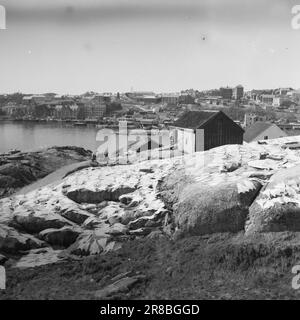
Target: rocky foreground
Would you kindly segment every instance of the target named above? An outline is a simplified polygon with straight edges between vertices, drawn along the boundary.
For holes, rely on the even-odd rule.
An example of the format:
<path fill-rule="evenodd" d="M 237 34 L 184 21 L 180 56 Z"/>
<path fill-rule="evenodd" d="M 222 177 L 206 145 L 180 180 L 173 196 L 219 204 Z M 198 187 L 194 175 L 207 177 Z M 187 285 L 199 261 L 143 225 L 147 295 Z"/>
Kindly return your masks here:
<path fill-rule="evenodd" d="M 56 170 L 64 166 L 77 162 L 79 162 L 91 159 L 91 152 L 79 147 L 67 147 L 55 147 L 44 149 L 34 152 L 21 152 L 17 150 L 9 152 L 4 154 L 0 154 L 0 198 L 8 196 L 17 190 L 42 178 Z"/>
<path fill-rule="evenodd" d="M 69 175 L 58 184 L 42 187 L 27 194 L 0 200 L 0 250 L 2 263 L 7 260 L 10 267 L 25 268 L 66 261 L 74 261 L 83 257 L 116 252 L 133 240 L 168 238 L 176 239 L 217 234 L 239 234 L 239 241 L 246 241 L 255 235 L 273 232 L 300 232 L 300 137 L 290 137 L 259 143 L 224 146 L 207 151 L 170 159 L 144 161 L 137 164 L 87 168 Z"/>

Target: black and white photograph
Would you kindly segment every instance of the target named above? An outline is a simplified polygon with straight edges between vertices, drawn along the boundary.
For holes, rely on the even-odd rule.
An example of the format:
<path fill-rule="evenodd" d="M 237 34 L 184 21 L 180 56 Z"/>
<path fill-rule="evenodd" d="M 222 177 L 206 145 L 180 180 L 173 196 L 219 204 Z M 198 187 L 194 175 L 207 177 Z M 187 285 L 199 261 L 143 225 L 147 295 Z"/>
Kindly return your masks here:
<path fill-rule="evenodd" d="M 0 0 L 0 300 L 91 300 L 99 318 L 180 315 L 201 316 L 201 302 L 227 300 L 299 300 L 300 294 L 300 0 Z M 211 307 L 213 313 L 217 308 L 217 303 Z"/>

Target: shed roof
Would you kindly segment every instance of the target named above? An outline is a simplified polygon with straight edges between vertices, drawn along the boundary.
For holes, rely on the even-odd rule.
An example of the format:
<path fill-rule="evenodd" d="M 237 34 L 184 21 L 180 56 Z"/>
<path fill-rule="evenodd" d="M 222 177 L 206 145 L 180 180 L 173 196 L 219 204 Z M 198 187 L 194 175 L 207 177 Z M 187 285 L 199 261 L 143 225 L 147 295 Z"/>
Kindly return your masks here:
<path fill-rule="evenodd" d="M 245 130 L 244 139 L 246 142 L 250 142 L 263 132 L 270 127 L 274 125 L 273 123 L 267 122 L 263 122 L 259 121 L 255 123 Z"/>
<path fill-rule="evenodd" d="M 180 118 L 175 122 L 175 126 L 183 128 L 195 129 L 198 128 L 211 118 L 217 115 L 220 111 L 190 111 L 188 112 L 187 112 Z"/>

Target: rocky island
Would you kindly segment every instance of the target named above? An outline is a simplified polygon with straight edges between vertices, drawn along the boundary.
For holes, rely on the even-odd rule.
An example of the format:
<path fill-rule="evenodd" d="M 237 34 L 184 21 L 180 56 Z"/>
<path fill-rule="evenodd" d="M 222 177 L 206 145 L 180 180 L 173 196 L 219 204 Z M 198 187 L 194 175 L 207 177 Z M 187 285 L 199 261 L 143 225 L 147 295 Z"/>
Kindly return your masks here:
<path fill-rule="evenodd" d="M 278 297 L 294 298 L 297 293 L 290 288 L 291 267 L 296 264 L 299 256 L 300 230 L 300 137 L 288 137 L 241 145 L 228 145 L 201 152 L 169 159 L 158 159 L 143 161 L 135 164 L 85 168 L 70 174 L 57 184 L 44 186 L 23 195 L 11 196 L 0 201 L 0 246 L 1 260 L 8 269 L 8 288 L 1 298 L 94 298 L 198 298 L 216 299 Z"/>
<path fill-rule="evenodd" d="M 42 178 L 62 167 L 75 163 L 90 160 L 92 152 L 79 147 L 65 146 L 60 147 L 56 146 L 56 147 L 47 148 L 32 152 L 22 152 L 17 150 L 13 150 L 4 154 L 0 154 L 0 198 L 10 195 L 21 188 Z"/>

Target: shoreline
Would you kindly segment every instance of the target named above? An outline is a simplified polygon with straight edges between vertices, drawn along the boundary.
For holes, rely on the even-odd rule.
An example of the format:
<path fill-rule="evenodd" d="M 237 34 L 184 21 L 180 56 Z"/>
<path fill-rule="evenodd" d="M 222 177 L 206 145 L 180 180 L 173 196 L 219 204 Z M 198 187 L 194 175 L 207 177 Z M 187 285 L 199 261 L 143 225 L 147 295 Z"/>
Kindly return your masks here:
<path fill-rule="evenodd" d="M 40 179 L 28 185 L 23 187 L 19 190 L 18 190 L 13 194 L 14 196 L 23 195 L 30 192 L 34 190 L 51 184 L 53 186 L 54 186 L 60 183 L 63 178 L 71 172 L 77 169 L 88 167 L 92 164 L 90 160 L 86 160 L 86 161 L 79 162 L 64 166 L 60 168 Z"/>
<path fill-rule="evenodd" d="M 0 154 L 0 199 L 16 194 L 23 188 L 27 187 L 31 190 L 29 186 L 33 184 L 39 185 L 39 181 L 51 174 L 64 167 L 72 166 L 76 167 L 76 164 L 83 162 L 87 162 L 91 160 L 92 152 L 81 147 L 69 146 L 55 146 L 47 148 L 42 148 L 34 151 L 22 152 L 18 150 L 12 153 L 6 153 Z M 49 182 L 55 181 L 50 178 Z M 67 168 L 61 171 L 63 173 Z M 55 173 L 52 177 L 52 179 L 55 177 Z"/>

